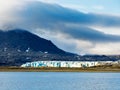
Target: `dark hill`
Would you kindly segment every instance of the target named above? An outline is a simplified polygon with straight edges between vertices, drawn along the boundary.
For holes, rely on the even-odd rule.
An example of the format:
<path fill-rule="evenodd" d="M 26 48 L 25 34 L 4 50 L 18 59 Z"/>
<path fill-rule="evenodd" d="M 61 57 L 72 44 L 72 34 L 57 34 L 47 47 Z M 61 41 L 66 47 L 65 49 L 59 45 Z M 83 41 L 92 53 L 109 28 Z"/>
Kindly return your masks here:
<path fill-rule="evenodd" d="M 81 56 L 74 54 L 66 52 L 60 49 L 54 45 L 51 41 L 41 38 L 36 35 L 24 30 L 16 29 L 15 30 L 5 31 L 1 31 L 0 29 L 0 66 L 19 66 L 27 62 L 38 61 L 42 60 L 47 60 L 64 61 L 99 61 L 97 60 L 104 61 L 108 60 L 112 61 L 119 60 L 120 58 L 120 56 L 97 56 L 93 55 Z"/>
<path fill-rule="evenodd" d="M 37 36 L 37 35 L 31 33 L 25 30 L 17 29 L 13 30 L 5 31 L 0 30 L 0 66 L 19 66 L 24 63 L 28 62 L 44 60 L 68 60 L 76 54 L 69 53 L 64 51 L 60 49 L 56 46 L 49 40 L 47 40 Z"/>
<path fill-rule="evenodd" d="M 10 50 L 15 50 L 26 51 L 28 49 L 32 51 L 39 52 L 39 51 L 42 52 L 46 52 L 54 54 L 65 54 L 66 52 L 60 49 L 54 45 L 51 41 L 41 38 L 36 35 L 24 30 L 16 29 L 15 30 L 5 31 L 0 31 L 0 49 L 3 50 L 3 49 Z"/>

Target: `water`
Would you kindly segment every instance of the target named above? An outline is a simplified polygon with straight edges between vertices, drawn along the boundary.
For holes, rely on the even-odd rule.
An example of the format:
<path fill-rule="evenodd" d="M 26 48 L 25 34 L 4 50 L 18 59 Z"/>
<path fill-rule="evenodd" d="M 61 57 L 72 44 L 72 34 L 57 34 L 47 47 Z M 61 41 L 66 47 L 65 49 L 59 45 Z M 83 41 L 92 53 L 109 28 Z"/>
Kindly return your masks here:
<path fill-rule="evenodd" d="M 120 90 L 120 73 L 83 73 L 65 72 L 0 72 L 0 90 Z"/>

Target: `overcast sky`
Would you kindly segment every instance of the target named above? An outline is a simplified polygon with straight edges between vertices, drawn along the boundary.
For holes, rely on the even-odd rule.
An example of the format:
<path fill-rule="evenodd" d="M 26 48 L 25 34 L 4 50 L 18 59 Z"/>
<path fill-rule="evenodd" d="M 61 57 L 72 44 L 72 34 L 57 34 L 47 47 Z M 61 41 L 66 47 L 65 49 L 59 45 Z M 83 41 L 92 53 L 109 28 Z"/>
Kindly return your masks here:
<path fill-rule="evenodd" d="M 108 55 L 115 54 L 120 54 L 120 4 L 119 6 L 120 0 L 68 0 L 0 0 L 0 29 L 3 30 L 10 30 L 16 28 L 25 29 L 51 41 L 60 48 L 66 51 L 67 51 L 80 54 L 110 54 Z"/>

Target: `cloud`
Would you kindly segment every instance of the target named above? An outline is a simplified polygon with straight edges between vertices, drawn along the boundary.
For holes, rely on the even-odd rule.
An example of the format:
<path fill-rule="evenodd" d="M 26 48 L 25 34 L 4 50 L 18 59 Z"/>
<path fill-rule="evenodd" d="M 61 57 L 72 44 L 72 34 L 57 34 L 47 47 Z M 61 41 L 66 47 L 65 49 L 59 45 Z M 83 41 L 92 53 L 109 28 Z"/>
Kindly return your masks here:
<path fill-rule="evenodd" d="M 61 28 L 59 29 L 63 31 L 63 33 L 65 33 L 69 35 L 70 35 L 70 37 L 78 39 L 90 41 L 95 43 L 98 42 L 96 43 L 100 42 L 99 43 L 103 42 L 101 43 L 105 42 L 103 43 L 108 42 L 120 42 L 120 36 L 118 35 L 119 36 L 115 35 L 105 34 L 105 33 L 98 31 L 87 27 L 77 26 L 79 27 L 75 26 L 71 26 L 71 24 L 69 27 L 65 26 L 65 27 L 61 29 Z"/>
<path fill-rule="evenodd" d="M 101 10 L 105 9 L 105 7 L 101 5 L 97 5 L 96 7 L 96 5 L 92 7 L 94 8 L 92 9 Z"/>
<path fill-rule="evenodd" d="M 34 0 L 35 1 L 29 0 L 31 1 L 27 0 L 23 0 L 19 1 L 15 0 L 11 0 L 14 2 L 6 7 L 10 8 L 4 11 L 7 11 L 4 13 L 10 15 L 12 14 L 11 18 L 13 18 L 14 17 L 13 16 L 17 18 L 23 19 L 23 22 L 26 21 L 30 21 L 41 25 L 42 26 L 44 25 L 41 23 L 45 23 L 49 25 L 51 24 L 49 23 L 77 23 L 85 25 L 85 24 L 88 25 L 106 26 L 116 27 L 120 27 L 120 17 L 112 16 L 103 15 L 88 13 L 87 14 L 80 12 L 67 8 L 65 8 L 56 4 L 51 4 L 39 2 Z M 4 7 L 0 8 L 3 10 L 4 10 Z M 0 19 L 3 19 L 2 16 Z M 18 22 L 17 20 L 15 23 Z M 28 23 L 28 22 L 24 22 L 26 23 Z M 8 15 L 3 15 L 6 16 Z M 11 19 L 13 20 L 15 19 Z M 47 23 L 46 21 L 47 19 Z"/>
<path fill-rule="evenodd" d="M 24 17 L 25 17 L 25 20 L 27 15 L 28 17 L 26 18 L 30 20 L 33 21 L 34 19 L 35 23 L 37 21 L 41 24 L 40 20 L 41 21 L 46 22 L 46 19 L 48 23 L 61 23 L 59 22 L 64 23 L 79 23 L 85 25 L 85 24 L 88 25 L 104 26 L 115 27 L 120 27 L 120 17 L 113 16 L 103 15 L 97 14 L 87 13 L 87 14 L 70 9 L 66 8 L 65 8 L 55 4 L 48 4 L 40 2 L 33 2 L 35 3 L 31 2 L 33 3 L 28 4 L 23 11 L 23 12 L 18 13 L 23 15 L 21 16 Z"/>
<path fill-rule="evenodd" d="M 57 3 L 57 1 L 55 0 L 37 0 L 45 3 Z"/>
<path fill-rule="evenodd" d="M 93 48 L 89 48 L 87 51 L 92 54 L 100 54 L 104 55 L 102 54 L 107 55 L 117 55 L 115 54 L 119 55 L 120 53 L 119 54 L 120 48 L 119 49 L 120 43 L 105 43 L 107 44 L 102 43 L 100 44 L 96 44 Z"/>
<path fill-rule="evenodd" d="M 104 26 L 109 27 L 109 26 L 113 27 L 120 26 L 120 18 L 118 17 L 113 16 L 109 16 L 93 14 L 85 14 L 77 11 L 62 7 L 58 5 L 54 4 L 48 4 L 40 2 L 33 2 L 29 4 L 28 4 L 22 12 L 18 13 L 19 15 L 22 14 L 20 17 L 24 17 L 22 18 L 24 22 L 22 23 L 25 27 L 40 28 L 46 30 L 50 30 L 52 32 L 61 33 L 69 35 L 71 37 L 78 39 L 87 40 L 95 42 L 120 41 L 120 36 L 111 35 L 109 34 L 105 34 L 102 32 L 95 30 L 91 28 L 89 28 L 89 25 Z"/>
<path fill-rule="evenodd" d="M 15 0 L 7 1 L 7 3 L 5 2 L 7 0 L 3 1 L 0 1 L 0 29 L 6 30 L 16 28 L 26 29 L 34 33 L 36 33 L 39 35 L 42 35 L 48 39 L 50 39 L 59 46 L 68 50 L 69 48 L 60 44 L 60 42 L 62 42 L 72 48 L 73 47 L 71 50 L 75 52 L 78 48 L 80 46 L 86 50 L 80 49 L 80 52 L 85 51 L 83 52 L 87 52 L 87 49 L 90 48 L 94 47 L 93 43 L 98 44 L 112 42 L 120 42 L 120 36 L 118 35 L 105 34 L 105 33 L 92 28 L 90 27 L 109 27 L 116 28 L 116 27 L 120 28 L 120 17 L 116 16 L 104 15 L 92 13 L 83 13 L 72 9 L 66 8 L 56 4 L 49 3 L 45 3 L 41 2 L 38 0 L 20 0 L 22 1 Z M 62 37 L 62 40 L 58 39 L 61 37 Z M 80 41 L 81 42 L 83 46 L 80 45 Z M 67 43 L 66 41 L 69 39 L 69 40 Z M 41 34 L 41 32 L 45 32 L 43 33 Z M 88 47 L 83 47 L 86 46 Z M 53 37 L 54 35 L 54 39 Z"/>

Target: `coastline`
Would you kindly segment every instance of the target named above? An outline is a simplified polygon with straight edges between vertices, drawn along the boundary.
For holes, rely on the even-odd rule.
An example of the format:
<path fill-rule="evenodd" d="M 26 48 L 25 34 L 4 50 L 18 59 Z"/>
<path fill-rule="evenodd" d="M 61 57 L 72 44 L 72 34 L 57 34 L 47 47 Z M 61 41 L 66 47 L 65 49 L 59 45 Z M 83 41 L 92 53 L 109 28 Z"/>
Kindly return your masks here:
<path fill-rule="evenodd" d="M 60 68 L 46 67 L 32 68 L 28 67 L 30 68 L 13 67 L 0 67 L 0 72 L 116 72 L 120 73 L 120 67 L 105 67 L 101 66 L 103 67 L 96 67 L 82 68 Z"/>

